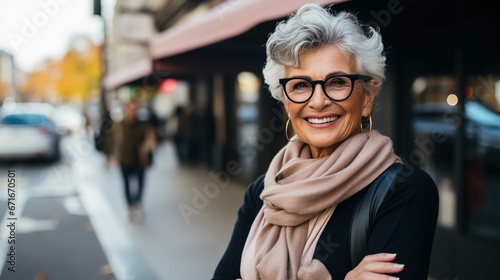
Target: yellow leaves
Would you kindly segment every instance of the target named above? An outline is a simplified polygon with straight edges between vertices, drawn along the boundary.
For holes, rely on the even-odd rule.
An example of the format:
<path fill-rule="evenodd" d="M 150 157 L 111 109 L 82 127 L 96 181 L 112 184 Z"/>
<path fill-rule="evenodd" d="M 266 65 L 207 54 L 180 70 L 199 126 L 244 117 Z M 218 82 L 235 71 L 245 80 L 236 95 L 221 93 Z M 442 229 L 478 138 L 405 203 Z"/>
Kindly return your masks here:
<path fill-rule="evenodd" d="M 87 53 L 78 53 L 75 49 L 70 49 L 60 61 L 60 78 L 57 84 L 57 91 L 61 99 L 64 102 L 76 100 L 80 101 L 84 101 L 88 100 L 91 94 L 99 91 L 99 84 L 101 71 L 100 54 L 100 47 L 92 44 Z"/>
<path fill-rule="evenodd" d="M 84 52 L 80 52 L 75 48 L 70 48 L 60 60 L 47 60 L 43 66 L 29 74 L 27 81 L 21 87 L 21 91 L 31 95 L 33 99 L 42 101 L 79 102 L 84 102 L 99 93 L 101 69 L 101 51 L 99 46 L 88 40 L 89 48 Z"/>

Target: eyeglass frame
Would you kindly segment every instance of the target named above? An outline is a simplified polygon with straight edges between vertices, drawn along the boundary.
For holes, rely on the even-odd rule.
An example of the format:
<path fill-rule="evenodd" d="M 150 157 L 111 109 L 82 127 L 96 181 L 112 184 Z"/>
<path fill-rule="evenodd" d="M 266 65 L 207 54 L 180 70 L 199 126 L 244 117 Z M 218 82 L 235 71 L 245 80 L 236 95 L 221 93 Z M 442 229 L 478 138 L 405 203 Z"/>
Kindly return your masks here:
<path fill-rule="evenodd" d="M 352 94 L 354 87 L 355 81 L 361 79 L 365 81 L 373 80 L 373 78 L 369 76 L 358 74 L 336 74 L 334 75 L 328 76 L 323 80 L 311 80 L 305 77 L 301 77 L 283 78 L 279 79 L 279 82 L 282 87 L 285 94 L 290 101 L 299 104 L 307 102 L 312 98 L 315 89 L 317 84 L 320 84 L 323 90 L 323 93 L 331 100 L 337 102 L 343 101 L 349 98 Z M 325 81 L 336 77 L 348 77 L 351 81 L 351 89 L 349 94 L 345 98 L 341 99 L 335 99 L 329 96 L 326 91 L 325 86 Z M 288 95 L 286 88 L 286 85 L 290 80 L 300 79 L 304 80 L 308 82 L 312 85 L 312 90 L 310 96 L 306 100 L 298 102 L 291 99 Z"/>

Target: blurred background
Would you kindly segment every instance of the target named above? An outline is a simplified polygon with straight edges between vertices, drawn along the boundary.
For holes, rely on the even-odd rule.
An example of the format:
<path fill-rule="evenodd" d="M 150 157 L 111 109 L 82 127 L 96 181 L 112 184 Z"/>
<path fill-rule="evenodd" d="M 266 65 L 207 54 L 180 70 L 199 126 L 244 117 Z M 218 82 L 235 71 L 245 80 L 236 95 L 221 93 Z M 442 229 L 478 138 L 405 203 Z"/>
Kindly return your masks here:
<path fill-rule="evenodd" d="M 0 191 L 2 226 L 0 232 L 0 279 L 121 279 L 209 279 L 225 249 L 248 183 L 264 172 L 273 156 L 286 143 L 283 108 L 271 97 L 263 83 L 262 70 L 265 60 L 265 41 L 278 22 L 307 2 L 333 4 L 333 11 L 347 10 L 356 13 L 361 21 L 378 28 L 382 34 L 387 54 L 387 79 L 376 102 L 373 118 L 375 128 L 393 139 L 396 151 L 410 167 L 422 167 L 432 176 L 439 188 L 440 208 L 428 279 L 500 279 L 500 272 L 495 266 L 500 258 L 500 19 L 493 3 L 485 0 L 395 0 L 353 1 L 203 0 L 1 0 L 0 8 Z M 129 223 L 119 167 L 108 164 L 100 146 L 111 124 L 123 119 L 122 105 L 131 98 L 139 101 L 138 118 L 150 122 L 155 128 L 157 141 L 152 164 L 147 170 L 143 208 L 145 220 L 140 224 Z M 14 176 L 16 185 L 7 183 Z"/>

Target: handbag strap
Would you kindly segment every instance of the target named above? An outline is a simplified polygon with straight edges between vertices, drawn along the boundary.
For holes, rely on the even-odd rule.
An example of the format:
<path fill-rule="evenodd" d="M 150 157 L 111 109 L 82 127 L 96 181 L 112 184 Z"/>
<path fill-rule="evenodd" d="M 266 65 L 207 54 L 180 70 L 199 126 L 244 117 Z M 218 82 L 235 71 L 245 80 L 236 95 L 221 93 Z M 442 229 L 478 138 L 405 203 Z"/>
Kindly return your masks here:
<path fill-rule="evenodd" d="M 353 268 L 359 264 L 364 257 L 368 237 L 368 233 L 370 226 L 376 215 L 379 208 L 387 194 L 394 184 L 396 176 L 402 167 L 402 164 L 393 164 L 366 188 L 366 192 L 362 195 L 358 201 L 352 218 L 350 230 L 350 243 L 351 265 Z"/>

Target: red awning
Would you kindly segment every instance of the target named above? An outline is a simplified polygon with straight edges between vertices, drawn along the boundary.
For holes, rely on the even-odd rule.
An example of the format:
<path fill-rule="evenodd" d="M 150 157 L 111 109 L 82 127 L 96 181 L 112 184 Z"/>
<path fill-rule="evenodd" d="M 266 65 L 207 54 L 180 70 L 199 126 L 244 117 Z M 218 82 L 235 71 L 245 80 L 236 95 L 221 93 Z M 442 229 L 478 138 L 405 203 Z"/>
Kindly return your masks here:
<path fill-rule="evenodd" d="M 146 78 L 152 73 L 152 65 L 151 58 L 145 58 L 140 60 L 139 60 L 127 67 L 118 72 L 110 73 L 106 75 L 103 81 L 103 85 L 106 90 L 113 90 L 123 85 Z"/>
<path fill-rule="evenodd" d="M 346 1 L 346 0 L 243 0 L 228 0 L 215 7 L 205 14 L 192 20 L 175 26 L 157 35 L 150 40 L 150 57 L 143 59 L 116 73 L 110 73 L 104 78 L 103 85 L 106 90 L 112 90 L 126 84 L 140 83 L 144 79 L 153 74 L 153 61 L 181 54 L 215 44 L 222 41 L 241 35 L 261 23 L 285 17 L 289 14 L 294 12 L 304 4 L 313 2 L 324 5 Z M 170 60 L 159 67 L 155 67 L 155 71 L 165 72 L 167 76 L 174 73 L 187 73 L 193 70 L 192 64 L 183 57 L 176 60 Z M 205 64 L 198 58 L 194 59 L 194 64 L 207 68 L 215 63 L 207 56 Z M 219 67 L 223 67 L 224 63 L 217 58 L 213 58 Z M 264 39 L 268 34 L 262 34 Z"/>
<path fill-rule="evenodd" d="M 228 0 L 211 9 L 207 14 L 183 24 L 180 24 L 169 29 L 152 38 L 150 42 L 150 52 L 153 59 L 159 59 L 179 54 L 218 42 L 241 34 L 260 23 L 284 17 L 289 14 L 294 12 L 304 4 L 314 2 L 323 5 L 339 2 L 343 2 L 343 0 L 317 0 L 313 1 L 309 0 Z M 267 36 L 266 33 L 261 36 Z"/>

